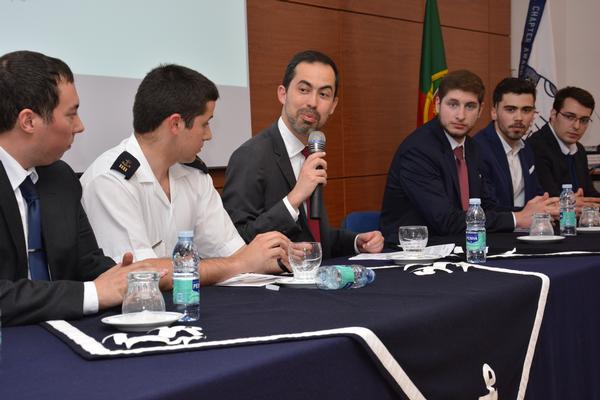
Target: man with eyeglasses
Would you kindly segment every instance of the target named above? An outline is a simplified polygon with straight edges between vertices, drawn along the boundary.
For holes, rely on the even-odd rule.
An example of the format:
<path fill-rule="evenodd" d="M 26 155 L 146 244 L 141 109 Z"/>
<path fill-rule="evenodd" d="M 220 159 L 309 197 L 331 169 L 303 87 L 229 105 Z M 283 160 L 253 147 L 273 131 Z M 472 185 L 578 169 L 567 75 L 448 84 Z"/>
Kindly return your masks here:
<path fill-rule="evenodd" d="M 510 77 L 502 80 L 496 87 L 492 95 L 493 106 L 491 110 L 492 121 L 473 138 L 480 145 L 482 158 L 484 163 L 484 176 L 491 188 L 498 205 L 498 209 L 508 211 L 517 211 L 523 208 L 526 202 L 543 192 L 535 171 L 534 156 L 530 146 L 522 139 L 529 129 L 535 115 L 536 88 L 528 81 Z"/>
<path fill-rule="evenodd" d="M 465 70 L 449 72 L 441 82 L 435 104 L 438 116 L 417 129 L 401 143 L 392 161 L 389 171 L 382 206 L 381 227 L 387 242 L 398 243 L 398 227 L 406 225 L 426 225 L 431 235 L 440 236 L 462 234 L 466 229 L 465 218 L 469 198 L 480 198 L 486 214 L 486 227 L 490 232 L 512 231 L 516 228 L 529 228 L 533 213 L 545 211 L 552 201 L 547 195 L 534 197 L 520 211 L 512 212 L 498 210 L 488 184 L 483 177 L 483 164 L 478 146 L 469 135 L 481 114 L 485 89 L 481 78 L 472 72 Z"/>
<path fill-rule="evenodd" d="M 585 133 L 592 120 L 590 118 L 595 106 L 594 97 L 587 91 L 577 87 L 565 87 L 556 93 L 549 122 L 527 139 L 534 152 L 537 171 L 540 182 L 544 190 L 552 196 L 558 196 L 561 191 L 562 184 L 571 183 L 577 196 L 600 197 L 600 193 L 595 190 L 590 177 L 585 149 L 579 142 Z"/>

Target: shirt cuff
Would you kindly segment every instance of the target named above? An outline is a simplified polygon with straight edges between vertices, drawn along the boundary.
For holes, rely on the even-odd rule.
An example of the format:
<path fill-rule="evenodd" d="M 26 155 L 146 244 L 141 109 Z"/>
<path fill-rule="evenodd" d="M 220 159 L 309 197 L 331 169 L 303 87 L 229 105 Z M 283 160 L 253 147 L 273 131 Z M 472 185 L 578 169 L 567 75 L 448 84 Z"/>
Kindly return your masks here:
<path fill-rule="evenodd" d="M 294 221 L 297 221 L 299 216 L 299 211 L 293 208 L 286 195 L 286 197 L 283 198 L 283 201 L 288 211 L 292 217 Z"/>
<path fill-rule="evenodd" d="M 84 315 L 88 315 L 97 313 L 99 309 L 99 302 L 96 287 L 93 281 L 85 281 L 84 284 L 83 312 Z"/>
<path fill-rule="evenodd" d="M 356 254 L 359 254 L 360 252 L 358 248 L 357 242 L 359 235 L 360 234 L 357 234 L 354 239 L 354 249 Z"/>
<path fill-rule="evenodd" d="M 511 213 L 513 220 L 513 227 L 514 225 L 513 231 L 516 231 L 517 229 L 517 224 L 516 217 L 514 212 L 511 212 Z"/>

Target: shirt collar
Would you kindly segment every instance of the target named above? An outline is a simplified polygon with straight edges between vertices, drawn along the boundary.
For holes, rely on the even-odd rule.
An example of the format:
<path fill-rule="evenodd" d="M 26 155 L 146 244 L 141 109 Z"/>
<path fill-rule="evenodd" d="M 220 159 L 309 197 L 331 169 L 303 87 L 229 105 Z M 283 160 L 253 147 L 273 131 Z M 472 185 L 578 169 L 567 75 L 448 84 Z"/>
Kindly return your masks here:
<path fill-rule="evenodd" d="M 148 162 L 134 133 L 129 138 L 125 139 L 125 150 L 131 154 L 140 162 L 140 166 L 135 175 L 137 178 L 138 182 L 153 182 L 157 180 Z M 190 169 L 183 166 L 182 164 L 176 163 L 169 168 L 169 179 L 178 179 L 192 173 Z"/>
<path fill-rule="evenodd" d="M 301 153 L 305 146 L 288 128 L 285 124 L 281 116 L 278 121 L 278 127 L 285 145 L 289 159 Z"/>
<path fill-rule="evenodd" d="M 26 170 L 5 150 L 0 146 L 0 158 L 12 187 L 14 192 L 28 176 L 31 176 L 31 179 L 34 184 L 38 181 L 38 175 L 35 167 Z"/>
<path fill-rule="evenodd" d="M 496 130 L 496 134 L 497 134 L 502 144 L 505 154 L 507 154 L 511 153 L 515 155 L 517 155 L 518 154 L 520 150 L 524 148 L 524 143 L 522 139 L 521 139 L 517 142 L 517 146 L 513 149 L 506 141 L 504 137 Z"/>
<path fill-rule="evenodd" d="M 565 155 L 574 155 L 578 150 L 576 144 L 572 144 L 568 145 L 563 142 L 558 136 L 554 130 L 551 123 L 548 123 L 548 125 L 555 138 L 559 145 L 562 153 Z"/>
<path fill-rule="evenodd" d="M 464 153 L 464 139 L 462 143 L 459 143 L 456 139 L 451 136 L 444 130 L 444 133 L 453 151 L 454 151 L 454 149 L 460 146 L 463 146 L 463 155 Z"/>

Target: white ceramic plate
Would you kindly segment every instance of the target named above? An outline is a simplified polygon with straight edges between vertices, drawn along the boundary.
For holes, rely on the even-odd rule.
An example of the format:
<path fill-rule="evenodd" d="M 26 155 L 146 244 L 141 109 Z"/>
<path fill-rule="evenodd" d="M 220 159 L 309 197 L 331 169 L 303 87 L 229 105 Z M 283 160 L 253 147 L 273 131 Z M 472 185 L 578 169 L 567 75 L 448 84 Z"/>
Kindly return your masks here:
<path fill-rule="evenodd" d="M 317 287 L 315 282 L 313 278 L 313 280 L 296 280 L 293 276 L 291 277 L 285 277 L 276 282 L 278 285 L 295 288 L 308 288 L 313 289 Z"/>
<path fill-rule="evenodd" d="M 519 236 L 516 240 L 532 243 L 551 243 L 560 241 L 565 239 L 565 237 L 563 236 Z"/>
<path fill-rule="evenodd" d="M 110 325 L 122 331 L 131 332 L 145 332 L 158 327 L 170 325 L 182 317 L 183 313 L 173 312 L 165 312 L 143 311 L 136 313 L 120 314 L 103 318 L 101 321 L 105 324 Z"/>
<path fill-rule="evenodd" d="M 577 232 L 586 233 L 595 233 L 600 232 L 600 227 L 595 227 L 577 227 Z"/>
<path fill-rule="evenodd" d="M 404 252 L 400 253 L 389 258 L 398 264 L 421 263 L 431 263 L 438 260 L 442 258 L 442 257 L 438 255 L 424 254 L 415 254 Z"/>

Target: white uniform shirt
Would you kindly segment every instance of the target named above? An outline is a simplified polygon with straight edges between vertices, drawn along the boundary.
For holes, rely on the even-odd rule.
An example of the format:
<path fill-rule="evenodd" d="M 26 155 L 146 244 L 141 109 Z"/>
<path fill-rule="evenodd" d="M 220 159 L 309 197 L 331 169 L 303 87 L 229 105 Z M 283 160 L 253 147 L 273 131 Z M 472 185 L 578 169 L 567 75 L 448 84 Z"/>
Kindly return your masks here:
<path fill-rule="evenodd" d="M 118 262 L 126 251 L 132 251 L 136 260 L 159 257 L 170 257 L 177 240 L 177 232 L 184 230 L 193 230 L 195 242 L 203 258 L 224 257 L 231 255 L 245 244 L 223 207 L 221 199 L 214 187 L 210 176 L 195 168 L 177 164 L 170 167 L 169 174 L 171 201 L 167 197 L 152 171 L 134 135 L 132 135 L 117 146 L 103 153 L 86 171 L 81 179 L 83 190 L 82 202 L 101 248 Z M 127 151 L 140 162 L 140 166 L 128 181 L 123 174 L 110 168 L 123 151 Z"/>

